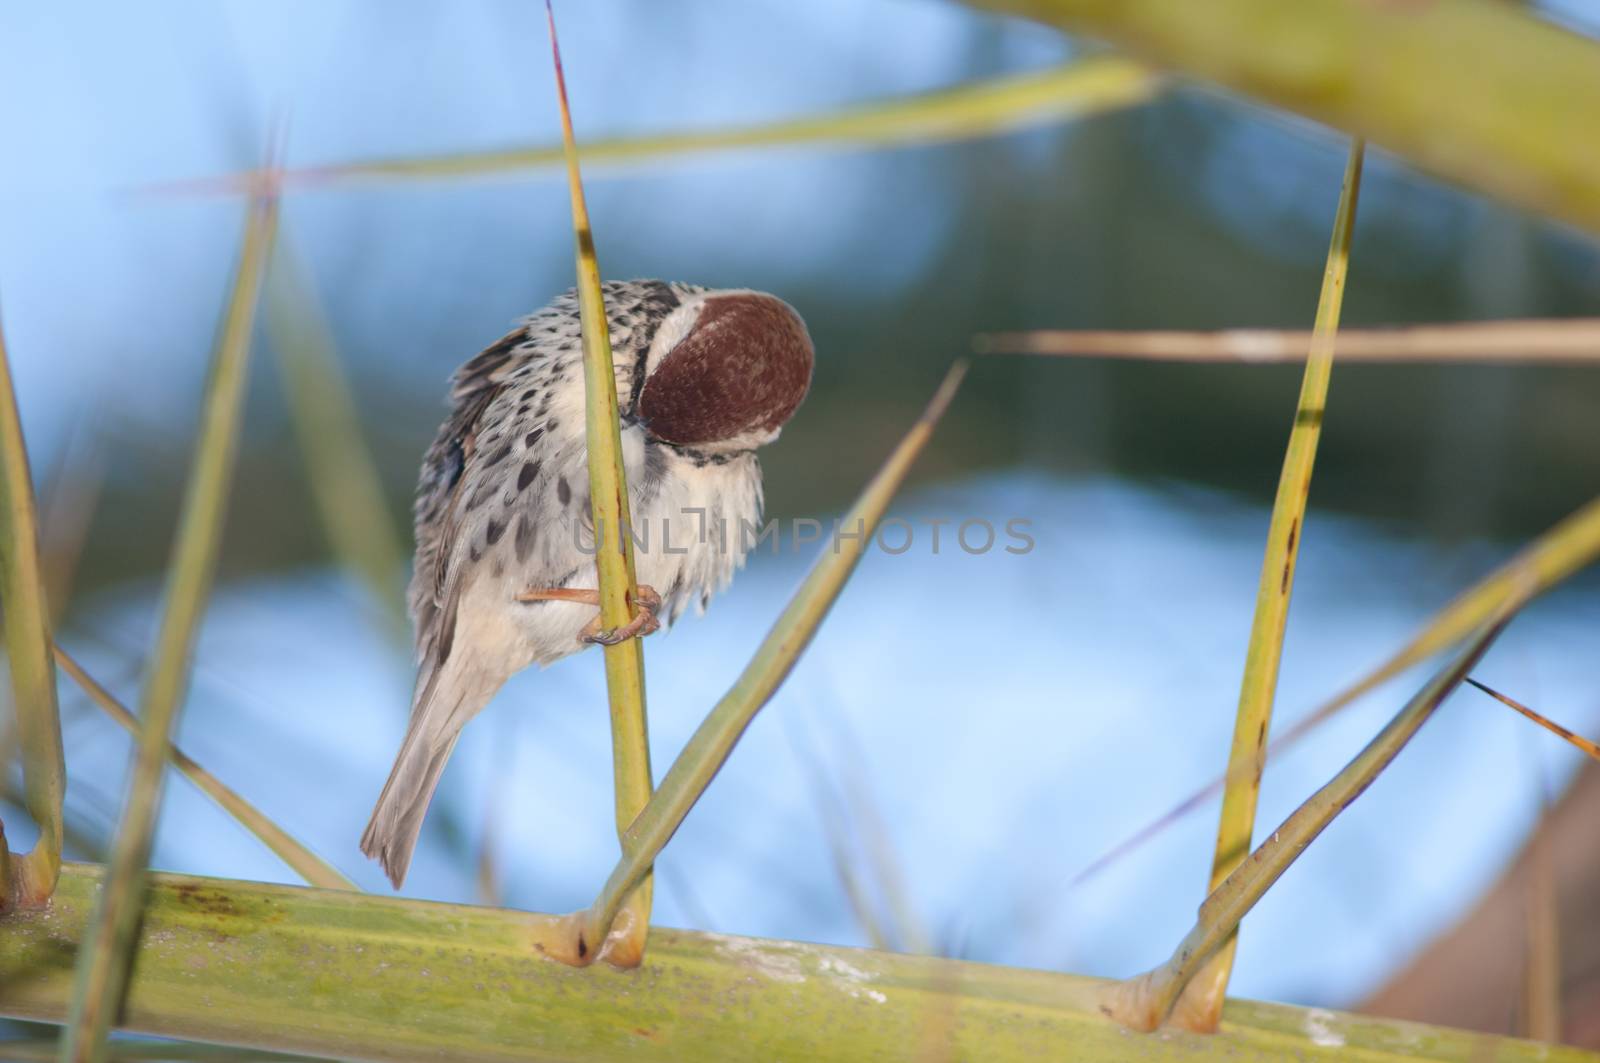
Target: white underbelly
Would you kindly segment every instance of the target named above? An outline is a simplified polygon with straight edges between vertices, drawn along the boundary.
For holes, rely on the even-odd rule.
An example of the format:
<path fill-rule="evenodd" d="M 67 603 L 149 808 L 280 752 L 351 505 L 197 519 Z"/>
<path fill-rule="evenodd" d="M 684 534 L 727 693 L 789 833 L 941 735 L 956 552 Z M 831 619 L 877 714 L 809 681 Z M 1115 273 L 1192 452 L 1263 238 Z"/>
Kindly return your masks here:
<path fill-rule="evenodd" d="M 664 598 L 659 616 L 665 626 L 692 604 L 697 607 L 726 585 L 743 560 L 749 537 L 760 511 L 759 471 L 750 463 L 674 468 L 656 482 L 646 497 L 634 499 L 634 548 L 636 579 Z M 597 590 L 592 539 L 571 523 L 580 516 L 576 508 L 567 519 L 554 520 L 546 533 L 556 538 L 546 541 L 530 567 L 509 563 L 503 538 L 497 561 L 467 589 L 462 613 L 473 615 L 472 638 L 489 654 L 499 656 L 511 672 L 535 663 L 548 664 L 586 647 L 579 634 L 599 613 L 593 604 L 556 601 L 521 602 L 517 597 L 531 587 L 555 585 L 569 589 Z M 631 482 L 640 482 L 644 469 L 629 467 Z"/>

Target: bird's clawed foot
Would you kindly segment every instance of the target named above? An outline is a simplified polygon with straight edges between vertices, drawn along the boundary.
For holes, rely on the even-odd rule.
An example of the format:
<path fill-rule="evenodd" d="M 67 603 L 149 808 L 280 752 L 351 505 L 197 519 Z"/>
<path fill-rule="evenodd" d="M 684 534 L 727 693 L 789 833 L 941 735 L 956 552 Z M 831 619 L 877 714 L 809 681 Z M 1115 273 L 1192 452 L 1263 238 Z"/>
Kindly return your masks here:
<path fill-rule="evenodd" d="M 661 604 L 661 597 L 654 589 L 646 585 L 639 585 L 628 599 L 637 612 L 628 623 L 616 629 L 606 630 L 601 627 L 601 618 L 597 615 L 580 633 L 579 638 L 581 642 L 614 645 L 630 638 L 646 636 L 658 630 L 660 626 L 657 614 Z"/>
<path fill-rule="evenodd" d="M 661 597 L 652 587 L 640 584 L 628 599 L 636 611 L 630 622 L 614 629 L 603 629 L 599 615 L 590 621 L 579 634 L 579 642 L 614 645 L 630 638 L 645 636 L 658 630 L 660 626 L 657 614 L 661 605 Z M 537 588 L 525 591 L 517 596 L 520 602 L 556 600 L 599 605 L 598 590 L 563 588 Z"/>

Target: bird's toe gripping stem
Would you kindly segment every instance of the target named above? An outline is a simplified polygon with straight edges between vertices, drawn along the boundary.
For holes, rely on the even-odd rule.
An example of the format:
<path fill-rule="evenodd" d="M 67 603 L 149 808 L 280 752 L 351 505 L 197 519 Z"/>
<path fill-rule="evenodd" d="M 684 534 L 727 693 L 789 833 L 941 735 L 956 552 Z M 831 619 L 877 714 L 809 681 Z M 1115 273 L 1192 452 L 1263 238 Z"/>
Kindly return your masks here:
<path fill-rule="evenodd" d="M 579 633 L 580 642 L 614 645 L 630 638 L 646 636 L 660 629 L 658 614 L 662 602 L 661 595 L 649 586 L 640 584 L 628 598 L 635 611 L 633 617 L 625 624 L 614 629 L 606 629 L 601 626 L 601 618 L 597 615 Z M 599 605 L 598 590 L 565 588 L 533 588 L 518 595 L 518 600 L 522 602 L 556 600 Z"/>
<path fill-rule="evenodd" d="M 629 622 L 618 628 L 607 630 L 601 628 L 601 619 L 598 615 L 590 621 L 580 633 L 580 641 L 605 645 L 614 645 L 630 638 L 647 636 L 660 628 L 658 613 L 661 603 L 661 597 L 655 590 L 647 585 L 639 585 L 629 597 L 630 604 L 636 610 Z"/>

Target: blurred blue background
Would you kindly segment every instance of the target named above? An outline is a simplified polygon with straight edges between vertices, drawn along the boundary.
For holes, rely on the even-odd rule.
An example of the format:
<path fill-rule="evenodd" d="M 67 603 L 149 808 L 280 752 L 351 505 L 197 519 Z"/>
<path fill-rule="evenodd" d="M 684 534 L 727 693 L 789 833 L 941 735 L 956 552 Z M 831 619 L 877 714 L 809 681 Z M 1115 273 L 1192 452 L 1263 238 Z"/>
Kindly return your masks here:
<path fill-rule="evenodd" d="M 766 710 L 661 861 L 658 920 L 726 932 L 934 950 L 978 959 L 1121 977 L 1164 960 L 1202 900 L 1216 815 L 1214 802 L 1080 888 L 1067 883 L 1089 861 L 1214 776 L 1224 763 L 1271 497 L 1298 385 L 1298 370 L 991 359 L 979 363 L 895 512 L 905 519 L 1031 520 L 1032 552 L 971 554 L 921 537 L 905 555 L 870 554 L 802 664 Z M 63 582 L 61 638 L 128 702 L 136 701 L 212 340 L 238 248 L 239 201 L 150 187 L 250 168 L 282 116 L 291 167 L 552 142 L 558 134 L 542 11 L 527 4 L 193 3 L 1 5 L 0 307 L 45 510 L 45 549 Z M 814 394 L 764 461 L 773 516 L 837 516 L 977 331 L 1040 327 L 1309 326 L 1346 147 L 1335 133 L 1181 83 L 1141 108 L 999 137 L 915 148 L 747 151 L 587 174 L 602 271 L 771 290 L 805 314 L 820 349 Z M 1385 657 L 1437 607 L 1593 492 L 1600 466 L 1600 375 L 1572 369 L 1340 367 L 1335 376 L 1283 667 L 1278 720 L 1291 720 Z M 222 573 L 180 735 L 185 749 L 368 889 L 388 889 L 355 845 L 405 724 L 412 666 L 375 599 L 335 562 L 311 497 L 270 344 L 260 343 Z M 570 215 L 557 172 L 478 179 L 325 183 L 288 197 L 282 239 L 305 264 L 330 324 L 398 528 L 452 369 L 572 282 Z M 1381 983 L 1491 883 L 1580 758 L 1485 698 L 1461 692 L 1388 774 L 1298 863 L 1245 924 L 1234 992 L 1312 1005 L 1351 1005 Z M 790 3 L 606 1 L 557 7 L 579 140 L 775 120 L 1072 61 L 1087 47 L 1047 28 L 929 0 Z M 597 655 L 517 678 L 466 732 L 434 805 L 406 893 L 558 911 L 585 905 L 615 859 L 603 684 Z M 1441 185 L 1375 150 L 1369 156 L 1346 307 L 1346 324 L 1594 314 L 1600 259 L 1592 240 Z M 722 601 L 646 647 L 658 773 L 749 656 L 811 558 L 758 555 Z M 1478 674 L 1586 734 L 1600 731 L 1593 579 L 1549 596 L 1514 625 Z M 154 861 L 164 869 L 293 882 L 285 867 L 181 780 L 170 784 Z M 89 858 L 115 825 L 129 742 L 72 689 L 63 688 L 75 855 Z M 1341 765 L 1421 681 L 1414 676 L 1369 698 L 1269 769 L 1260 818 L 1264 832 Z M 1580 33 L 1600 28 L 1595 6 L 1570 0 L 1548 10 Z M 27 841 L 20 811 L 6 811 L 15 849 Z"/>

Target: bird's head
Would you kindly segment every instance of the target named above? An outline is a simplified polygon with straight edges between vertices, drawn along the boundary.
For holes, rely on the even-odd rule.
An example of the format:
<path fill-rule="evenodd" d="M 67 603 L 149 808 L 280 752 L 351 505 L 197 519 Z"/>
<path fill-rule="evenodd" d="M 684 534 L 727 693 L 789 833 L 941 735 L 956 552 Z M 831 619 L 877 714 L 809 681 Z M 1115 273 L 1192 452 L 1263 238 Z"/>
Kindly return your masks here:
<path fill-rule="evenodd" d="M 714 452 L 746 450 L 771 442 L 804 399 L 811 379 L 814 351 L 806 327 L 796 312 L 777 297 L 749 290 L 709 291 L 686 300 L 665 319 L 652 338 L 645 366 L 645 379 L 635 412 L 648 434 L 669 444 Z"/>

